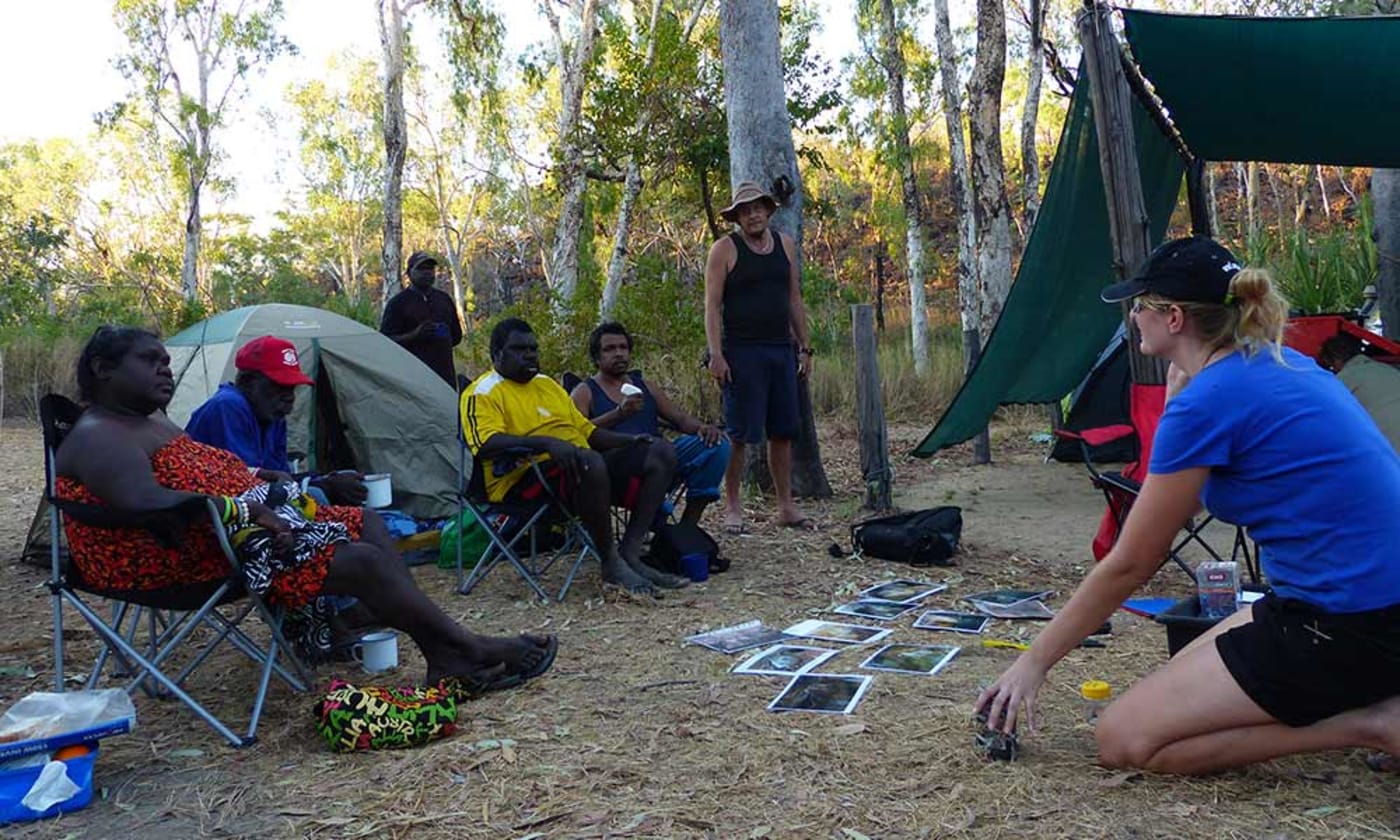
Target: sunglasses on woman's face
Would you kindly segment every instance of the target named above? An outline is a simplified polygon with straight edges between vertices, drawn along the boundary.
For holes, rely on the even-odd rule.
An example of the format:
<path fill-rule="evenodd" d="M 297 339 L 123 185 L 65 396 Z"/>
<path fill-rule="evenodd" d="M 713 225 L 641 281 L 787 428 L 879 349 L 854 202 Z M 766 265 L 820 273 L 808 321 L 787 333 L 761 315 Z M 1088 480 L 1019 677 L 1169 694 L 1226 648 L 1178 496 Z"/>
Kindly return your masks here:
<path fill-rule="evenodd" d="M 1131 309 L 1131 314 L 1136 315 L 1145 310 L 1164 312 L 1170 310 L 1172 304 L 1159 302 L 1149 301 L 1140 297 L 1134 299 Z"/>

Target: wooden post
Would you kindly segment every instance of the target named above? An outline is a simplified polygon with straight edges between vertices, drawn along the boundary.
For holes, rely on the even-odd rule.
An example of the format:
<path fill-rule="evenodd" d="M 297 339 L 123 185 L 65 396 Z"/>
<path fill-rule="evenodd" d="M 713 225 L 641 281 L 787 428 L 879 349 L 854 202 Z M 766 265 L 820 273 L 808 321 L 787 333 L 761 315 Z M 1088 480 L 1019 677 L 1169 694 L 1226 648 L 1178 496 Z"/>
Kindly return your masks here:
<path fill-rule="evenodd" d="M 1077 23 L 1088 77 L 1114 252 L 1114 269 L 1119 279 L 1126 279 L 1144 263 L 1151 248 L 1149 225 L 1142 189 L 1132 124 L 1132 95 L 1120 61 L 1120 49 L 1112 28 L 1112 9 L 1098 0 L 1084 0 L 1085 9 L 1078 16 Z M 1130 334 L 1128 346 L 1133 383 L 1162 385 L 1166 380 L 1166 360 L 1142 355 L 1139 349 L 1139 338 L 1124 303 L 1123 312 Z"/>
<path fill-rule="evenodd" d="M 877 356 L 873 306 L 867 304 L 852 305 L 853 339 L 856 360 L 855 373 L 857 400 L 857 420 L 861 467 L 866 489 L 864 507 L 874 511 L 885 511 L 891 509 L 891 472 L 889 464 L 888 442 Z"/>

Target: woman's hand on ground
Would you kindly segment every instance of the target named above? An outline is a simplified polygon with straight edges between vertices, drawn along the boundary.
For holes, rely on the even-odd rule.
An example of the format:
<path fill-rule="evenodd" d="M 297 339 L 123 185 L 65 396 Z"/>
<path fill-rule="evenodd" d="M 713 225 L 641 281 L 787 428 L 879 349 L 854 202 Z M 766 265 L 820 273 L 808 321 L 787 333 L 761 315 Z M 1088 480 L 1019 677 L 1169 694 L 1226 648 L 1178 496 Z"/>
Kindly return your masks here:
<path fill-rule="evenodd" d="M 985 713 L 988 727 L 1010 734 L 1015 732 L 1021 708 L 1024 704 L 1027 730 L 1034 732 L 1034 706 L 1038 692 L 1046 677 L 1046 670 L 1031 658 L 1030 652 L 1021 655 L 994 683 L 983 690 L 974 707 L 975 712 Z"/>

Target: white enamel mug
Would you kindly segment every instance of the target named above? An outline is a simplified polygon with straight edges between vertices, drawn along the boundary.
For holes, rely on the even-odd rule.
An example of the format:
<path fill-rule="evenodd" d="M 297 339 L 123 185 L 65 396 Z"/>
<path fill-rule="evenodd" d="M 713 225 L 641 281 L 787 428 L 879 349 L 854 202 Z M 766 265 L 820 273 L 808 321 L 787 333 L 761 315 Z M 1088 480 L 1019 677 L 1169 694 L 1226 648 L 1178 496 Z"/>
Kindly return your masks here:
<path fill-rule="evenodd" d="M 398 667 L 397 633 L 390 631 L 381 631 L 364 635 L 351 649 L 351 653 L 356 662 L 360 663 L 366 672 L 377 673 Z"/>

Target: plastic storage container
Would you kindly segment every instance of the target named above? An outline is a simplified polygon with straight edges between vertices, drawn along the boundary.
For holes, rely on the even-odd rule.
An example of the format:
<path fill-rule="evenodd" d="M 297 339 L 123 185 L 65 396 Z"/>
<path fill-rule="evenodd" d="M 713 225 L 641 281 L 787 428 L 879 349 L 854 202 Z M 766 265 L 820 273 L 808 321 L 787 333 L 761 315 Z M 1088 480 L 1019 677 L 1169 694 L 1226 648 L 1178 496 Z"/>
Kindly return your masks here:
<path fill-rule="evenodd" d="M 90 803 L 93 792 L 92 780 L 94 764 L 98 754 L 98 744 L 93 742 L 88 753 L 64 760 L 69 780 L 79 788 L 78 792 L 66 801 L 60 802 L 43 811 L 34 811 L 20 804 L 44 768 L 43 764 L 10 771 L 0 771 L 0 824 L 37 820 L 84 808 Z"/>
<path fill-rule="evenodd" d="M 1108 682 L 1100 680 L 1088 680 L 1081 684 L 1080 693 L 1086 721 L 1091 724 L 1096 723 L 1097 718 L 1102 711 L 1111 702 L 1112 692 L 1111 686 Z"/>
<path fill-rule="evenodd" d="M 1203 562 L 1197 567 L 1196 576 L 1201 615 L 1208 618 L 1219 619 L 1234 613 L 1239 605 L 1241 587 L 1238 564 L 1233 561 L 1221 561 L 1217 562 Z"/>

